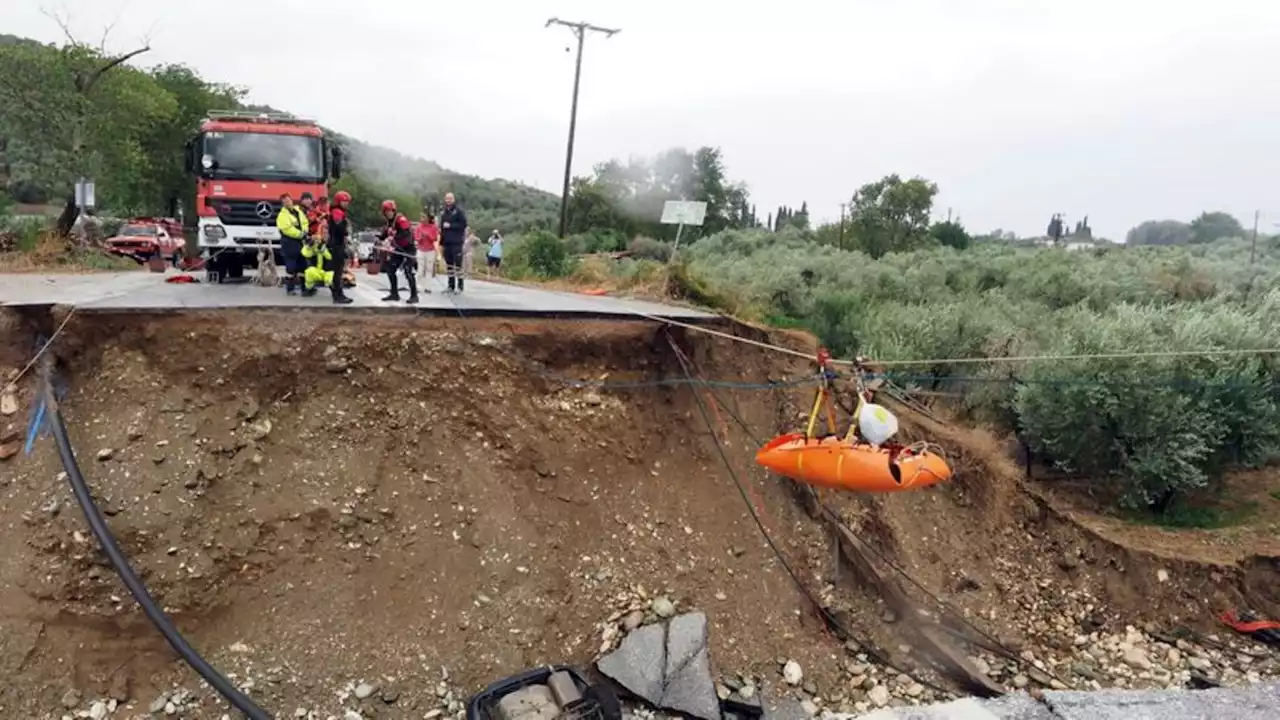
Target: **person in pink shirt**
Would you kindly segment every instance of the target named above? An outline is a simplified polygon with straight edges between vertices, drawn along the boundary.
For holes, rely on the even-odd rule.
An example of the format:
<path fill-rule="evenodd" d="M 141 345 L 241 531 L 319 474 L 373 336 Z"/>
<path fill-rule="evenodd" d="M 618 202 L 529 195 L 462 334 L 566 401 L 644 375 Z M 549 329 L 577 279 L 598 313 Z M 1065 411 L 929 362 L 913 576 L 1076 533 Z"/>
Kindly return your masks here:
<path fill-rule="evenodd" d="M 429 277 L 434 279 L 436 275 L 436 248 L 439 241 L 439 229 L 434 217 L 430 212 L 423 212 L 422 219 L 415 231 L 415 237 L 417 248 L 418 269 L 421 279 L 425 280 Z M 423 282 L 422 287 L 430 288 Z M 424 292 L 431 292 L 426 288 Z"/>

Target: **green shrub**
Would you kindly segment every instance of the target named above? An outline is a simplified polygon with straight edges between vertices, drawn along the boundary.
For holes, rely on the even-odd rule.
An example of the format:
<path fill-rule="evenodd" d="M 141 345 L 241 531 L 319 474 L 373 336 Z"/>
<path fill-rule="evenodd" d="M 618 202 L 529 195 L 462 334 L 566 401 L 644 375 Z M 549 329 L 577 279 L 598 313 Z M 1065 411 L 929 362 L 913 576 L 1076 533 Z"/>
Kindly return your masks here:
<path fill-rule="evenodd" d="M 571 269 L 567 244 L 554 234 L 547 231 L 533 231 L 522 238 L 520 249 L 523 262 L 533 274 L 543 278 L 554 278 L 566 276 Z"/>
<path fill-rule="evenodd" d="M 890 366 L 892 379 L 906 386 L 961 395 L 957 408 L 1003 430 L 1020 432 L 1048 461 L 1094 479 L 1127 506 L 1158 510 L 1162 517 L 1193 489 L 1210 488 L 1225 469 L 1257 466 L 1280 456 L 1279 358 L 1263 355 L 1022 362 L 948 363 L 949 359 L 1051 355 L 1088 355 L 1155 351 L 1280 347 L 1280 273 L 1280 243 L 1259 241 L 1257 262 L 1250 265 L 1250 244 L 1235 238 L 1189 247 L 1107 247 L 1085 252 L 980 243 L 962 251 L 944 246 L 886 255 L 878 260 L 811 241 L 800 232 L 724 231 L 691 245 L 672 281 L 688 299 L 809 328 L 837 354 L 932 363 Z"/>
<path fill-rule="evenodd" d="M 35 249 L 39 243 L 41 236 L 49 227 L 49 223 L 45 218 L 25 217 L 7 217 L 0 220 L 0 232 L 11 234 L 15 239 L 17 250 L 26 252 Z"/>
<path fill-rule="evenodd" d="M 570 253 L 577 255 L 607 252 L 613 252 L 623 249 L 626 245 L 625 236 L 620 232 L 612 230 L 574 234 L 565 239 Z"/>
<path fill-rule="evenodd" d="M 661 262 L 666 262 L 671 258 L 672 248 L 670 244 L 651 238 L 641 236 L 635 238 L 628 244 L 626 249 L 637 259 L 655 260 Z"/>

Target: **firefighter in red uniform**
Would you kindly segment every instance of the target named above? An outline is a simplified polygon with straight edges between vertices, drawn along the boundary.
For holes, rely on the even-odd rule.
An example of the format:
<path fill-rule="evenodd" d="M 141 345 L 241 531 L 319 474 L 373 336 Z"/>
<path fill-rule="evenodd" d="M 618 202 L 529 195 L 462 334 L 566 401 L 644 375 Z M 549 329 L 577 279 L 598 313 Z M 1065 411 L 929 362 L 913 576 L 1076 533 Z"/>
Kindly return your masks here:
<path fill-rule="evenodd" d="M 350 221 L 347 213 L 352 196 L 345 191 L 338 191 L 334 196 L 332 209 L 328 212 L 327 223 L 327 240 L 331 261 L 330 269 L 333 273 L 330 286 L 333 304 L 351 304 L 353 299 L 345 295 L 343 281 L 346 263 L 347 243 L 350 236 Z"/>
<path fill-rule="evenodd" d="M 416 247 L 410 223 L 407 217 L 397 211 L 396 203 L 392 200 L 385 200 L 382 204 L 382 211 L 386 221 L 386 226 L 383 232 L 383 240 L 390 252 L 386 265 L 389 278 L 390 292 L 382 301 L 391 302 L 400 300 L 398 285 L 397 271 L 403 271 L 410 294 L 406 301 L 409 305 L 419 303 L 416 281 Z"/>

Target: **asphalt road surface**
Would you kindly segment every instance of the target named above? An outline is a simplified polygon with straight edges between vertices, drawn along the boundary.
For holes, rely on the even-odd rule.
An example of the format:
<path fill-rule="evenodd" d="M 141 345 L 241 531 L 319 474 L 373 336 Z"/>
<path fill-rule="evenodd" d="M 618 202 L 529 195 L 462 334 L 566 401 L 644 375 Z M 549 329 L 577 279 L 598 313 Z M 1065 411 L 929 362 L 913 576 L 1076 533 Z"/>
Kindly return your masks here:
<path fill-rule="evenodd" d="M 395 312 L 439 315 L 456 314 L 486 316 L 577 316 L 595 318 L 635 317 L 638 313 L 693 322 L 715 319 L 716 315 L 698 310 L 643 301 L 534 289 L 508 284 L 469 280 L 464 295 L 446 295 L 444 275 L 427 281 L 432 293 L 421 293 L 419 305 L 381 301 L 388 288 L 387 276 L 356 273 L 357 287 L 347 290 L 354 303 L 346 306 L 332 306 L 328 291 L 323 289 L 314 297 L 287 296 L 282 288 L 266 288 L 247 283 L 215 285 L 204 283 L 203 273 L 194 273 L 200 283 L 169 283 L 164 280 L 178 273 L 170 270 L 163 274 L 140 271 L 82 274 L 0 274 L 0 306 L 34 306 L 61 305 L 74 306 L 80 312 L 157 312 L 230 308 L 314 308 L 334 311 Z"/>

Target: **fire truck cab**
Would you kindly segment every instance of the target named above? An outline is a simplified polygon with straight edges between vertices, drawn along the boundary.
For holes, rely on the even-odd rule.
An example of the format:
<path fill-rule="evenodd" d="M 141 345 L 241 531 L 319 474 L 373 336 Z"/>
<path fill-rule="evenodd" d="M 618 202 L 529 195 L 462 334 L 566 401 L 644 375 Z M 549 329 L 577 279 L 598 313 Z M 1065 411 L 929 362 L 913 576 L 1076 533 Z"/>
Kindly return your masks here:
<path fill-rule="evenodd" d="M 250 111 L 217 111 L 201 122 L 198 133 L 186 144 L 186 166 L 196 179 L 196 210 L 199 225 L 198 244 L 210 280 L 216 282 L 243 277 L 245 268 L 257 267 L 259 251 L 271 251 L 279 263 L 280 234 L 275 225 L 284 193 L 296 200 L 306 191 L 318 200 L 328 196 L 328 180 L 341 177 L 341 152 L 316 122 L 287 114 Z"/>

